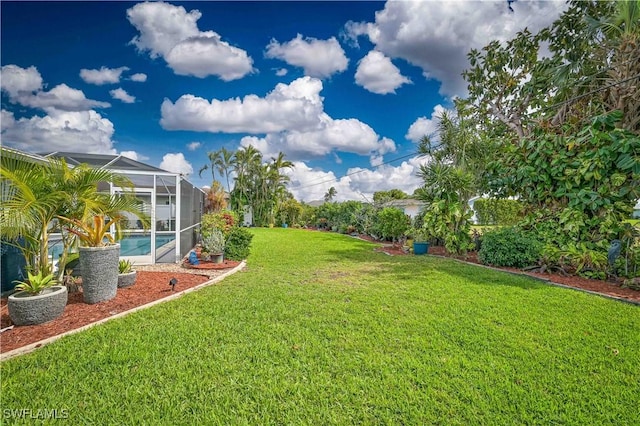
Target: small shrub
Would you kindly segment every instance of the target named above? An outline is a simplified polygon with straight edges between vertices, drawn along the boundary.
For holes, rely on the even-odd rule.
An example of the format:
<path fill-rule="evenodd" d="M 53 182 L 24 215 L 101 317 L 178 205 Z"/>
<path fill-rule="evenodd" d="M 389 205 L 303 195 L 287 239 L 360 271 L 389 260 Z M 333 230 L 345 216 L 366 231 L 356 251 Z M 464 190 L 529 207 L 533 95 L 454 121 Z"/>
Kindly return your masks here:
<path fill-rule="evenodd" d="M 222 232 L 226 237 L 230 232 L 238 223 L 238 218 L 236 213 L 231 211 L 225 211 L 217 213 L 207 213 L 202 216 L 201 231 L 204 239 L 215 229 L 216 229 Z"/>
<path fill-rule="evenodd" d="M 132 268 L 133 266 L 130 260 L 120 259 L 119 262 L 119 274 L 126 274 L 132 272 Z"/>
<path fill-rule="evenodd" d="M 485 264 L 497 266 L 518 267 L 525 267 L 536 263 L 539 259 L 543 244 L 531 235 L 517 228 L 503 228 L 487 232 L 483 235 L 482 246 L 478 254 L 479 261 Z"/>
<path fill-rule="evenodd" d="M 225 238 L 222 232 L 217 229 L 213 229 L 209 234 L 204 237 L 202 242 L 203 250 L 211 254 L 219 254 L 224 252 L 225 248 Z"/>
<path fill-rule="evenodd" d="M 225 258 L 231 260 L 242 260 L 247 258 L 250 253 L 250 247 L 253 236 L 251 232 L 244 228 L 233 228 L 228 237 L 225 249 Z"/>

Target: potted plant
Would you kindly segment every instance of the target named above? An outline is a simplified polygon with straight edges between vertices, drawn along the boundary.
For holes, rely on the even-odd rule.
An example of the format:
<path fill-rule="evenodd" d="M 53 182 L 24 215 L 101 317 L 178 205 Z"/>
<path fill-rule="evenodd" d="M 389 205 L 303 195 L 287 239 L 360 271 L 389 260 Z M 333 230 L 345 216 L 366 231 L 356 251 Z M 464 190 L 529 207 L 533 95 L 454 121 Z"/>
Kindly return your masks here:
<path fill-rule="evenodd" d="M 209 261 L 211 260 L 211 256 L 209 252 L 205 250 L 206 251 L 201 251 L 200 256 L 200 258 L 204 261 Z"/>
<path fill-rule="evenodd" d="M 431 238 L 431 234 L 427 230 L 423 228 L 413 228 L 411 232 L 413 237 L 413 250 L 415 255 L 420 255 L 428 253 L 429 245 L 429 239 Z"/>
<path fill-rule="evenodd" d="M 220 230 L 216 229 L 212 229 L 203 239 L 203 249 L 210 254 L 211 260 L 215 263 L 222 263 L 223 261 L 224 251 L 226 244 L 225 238 L 223 234 Z"/>
<path fill-rule="evenodd" d="M 113 299 L 116 295 L 118 283 L 120 245 L 115 243 L 115 239 L 109 232 L 110 226 L 118 221 L 119 217 L 111 218 L 108 222 L 103 215 L 95 215 L 90 223 L 85 222 L 75 219 L 67 221 L 73 226 L 68 228 L 68 231 L 76 235 L 80 242 L 79 253 L 80 267 L 82 271 L 82 278 L 83 298 L 85 303 L 92 304 Z"/>
<path fill-rule="evenodd" d="M 136 280 L 137 276 L 137 271 L 134 270 L 131 261 L 120 258 L 118 266 L 119 270 L 118 279 L 118 283 L 117 287 L 120 288 L 128 287 L 134 284 Z"/>
<path fill-rule="evenodd" d="M 53 320 L 62 314 L 67 302 L 67 287 L 60 285 L 56 285 L 53 273 L 40 271 L 35 275 L 28 271 L 28 280 L 24 282 L 19 281 L 16 287 L 19 291 L 9 296 L 8 301 L 8 309 L 10 318 L 15 325 L 34 325 L 39 324 Z"/>

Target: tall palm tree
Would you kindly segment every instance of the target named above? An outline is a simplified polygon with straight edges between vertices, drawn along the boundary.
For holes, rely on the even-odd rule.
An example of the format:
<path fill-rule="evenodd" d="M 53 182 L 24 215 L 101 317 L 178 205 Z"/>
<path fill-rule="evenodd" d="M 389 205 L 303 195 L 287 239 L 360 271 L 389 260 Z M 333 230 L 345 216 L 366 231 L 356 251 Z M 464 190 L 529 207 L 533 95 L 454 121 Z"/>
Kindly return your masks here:
<path fill-rule="evenodd" d="M 337 191 L 333 186 L 329 188 L 329 190 L 325 193 L 324 197 L 324 201 L 327 202 L 331 202 L 337 194 Z"/>
<path fill-rule="evenodd" d="M 640 74 L 640 0 L 625 0 L 616 2 L 614 14 L 600 20 L 589 20 L 592 30 L 601 31 L 605 36 L 605 55 L 609 61 L 607 75 L 603 85 L 616 84 L 605 92 L 605 102 L 611 110 L 620 110 L 623 114 L 621 126 L 629 131 L 636 132 L 640 129 L 640 86 L 636 77 Z"/>
<path fill-rule="evenodd" d="M 214 151 L 210 151 L 206 154 L 209 160 L 209 164 L 206 164 L 200 168 L 199 173 L 199 177 L 202 177 L 202 173 L 207 170 L 210 170 L 212 175 L 212 182 L 216 181 L 215 177 L 215 173 L 217 169 L 217 165 L 219 161 L 221 154 L 222 153 L 218 150 Z"/>
<path fill-rule="evenodd" d="M 251 189 L 253 185 L 253 177 L 258 170 L 261 164 L 262 156 L 258 150 L 251 145 L 241 149 L 235 152 L 232 164 L 232 169 L 236 176 L 234 187 L 231 194 L 232 207 L 236 210 L 241 210 L 246 205 L 252 206 L 253 195 Z"/>
<path fill-rule="evenodd" d="M 231 191 L 229 178 L 231 170 L 232 170 L 234 161 L 234 153 L 228 150 L 223 146 L 218 152 L 217 150 L 218 155 L 214 162 L 218 172 L 221 176 L 224 175 L 226 179 L 227 186 L 226 190 L 230 193 Z"/>

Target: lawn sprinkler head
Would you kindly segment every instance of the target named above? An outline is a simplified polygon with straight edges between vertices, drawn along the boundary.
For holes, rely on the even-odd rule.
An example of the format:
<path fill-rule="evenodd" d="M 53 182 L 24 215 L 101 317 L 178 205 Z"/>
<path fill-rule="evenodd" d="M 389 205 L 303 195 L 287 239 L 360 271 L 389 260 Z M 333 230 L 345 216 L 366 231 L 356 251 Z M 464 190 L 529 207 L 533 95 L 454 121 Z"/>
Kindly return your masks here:
<path fill-rule="evenodd" d="M 174 277 L 169 280 L 169 284 L 172 288 L 172 291 L 175 291 L 175 287 L 178 283 L 178 280 Z"/>

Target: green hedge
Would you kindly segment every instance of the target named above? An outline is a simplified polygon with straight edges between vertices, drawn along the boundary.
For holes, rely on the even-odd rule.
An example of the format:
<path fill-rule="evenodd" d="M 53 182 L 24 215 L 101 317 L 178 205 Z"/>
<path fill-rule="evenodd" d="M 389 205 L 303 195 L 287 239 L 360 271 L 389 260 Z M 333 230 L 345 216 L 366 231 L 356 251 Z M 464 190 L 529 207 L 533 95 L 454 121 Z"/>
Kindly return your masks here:
<path fill-rule="evenodd" d="M 231 229 L 227 238 L 224 255 L 226 259 L 239 261 L 247 258 L 250 253 L 250 247 L 253 235 L 250 231 L 245 228 L 236 227 Z"/>
<path fill-rule="evenodd" d="M 524 267 L 532 265 L 536 263 L 540 257 L 543 244 L 530 234 L 518 228 L 510 227 L 489 231 L 483 234 L 481 248 L 478 254 L 478 259 L 484 264 L 497 266 L 518 267 Z"/>
<path fill-rule="evenodd" d="M 504 226 L 515 225 L 522 218 L 523 210 L 523 206 L 521 202 L 517 200 L 507 199 L 495 199 L 479 198 L 474 203 L 474 209 L 478 220 L 478 224 L 483 225 L 500 225 Z"/>

